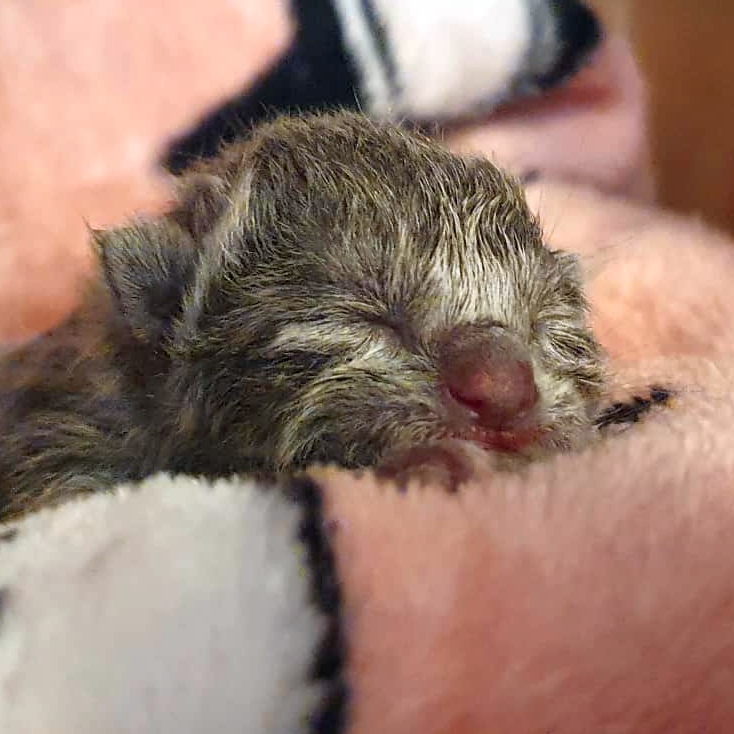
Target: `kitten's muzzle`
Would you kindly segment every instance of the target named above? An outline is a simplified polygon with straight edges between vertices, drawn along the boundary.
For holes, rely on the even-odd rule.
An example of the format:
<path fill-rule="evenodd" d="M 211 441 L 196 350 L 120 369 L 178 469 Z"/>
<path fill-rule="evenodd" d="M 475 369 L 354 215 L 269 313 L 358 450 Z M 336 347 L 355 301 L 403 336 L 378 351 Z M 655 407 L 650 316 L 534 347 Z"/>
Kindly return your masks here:
<path fill-rule="evenodd" d="M 450 422 L 455 426 L 451 433 L 459 438 L 477 443 L 491 450 L 508 451 L 520 451 L 535 441 L 541 433 L 538 418 L 539 393 L 529 352 L 522 342 L 500 326 L 478 329 L 474 327 L 462 327 L 452 331 L 445 341 L 440 366 L 443 396 Z"/>

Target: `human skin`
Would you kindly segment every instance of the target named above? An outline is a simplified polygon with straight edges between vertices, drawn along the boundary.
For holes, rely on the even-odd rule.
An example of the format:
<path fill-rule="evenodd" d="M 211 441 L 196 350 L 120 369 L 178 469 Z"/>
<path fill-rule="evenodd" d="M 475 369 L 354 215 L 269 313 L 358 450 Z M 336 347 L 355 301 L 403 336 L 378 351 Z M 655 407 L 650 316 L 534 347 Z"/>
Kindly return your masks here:
<path fill-rule="evenodd" d="M 732 329 L 734 254 L 729 239 L 697 223 L 609 195 L 649 193 L 644 124 L 644 90 L 625 46 L 615 40 L 585 82 L 487 122 L 453 131 L 445 140 L 456 149 L 487 153 L 523 172 L 541 173 L 528 190 L 553 244 L 587 254 L 593 321 L 625 393 L 655 382 L 675 387 L 675 401 L 598 449 L 534 468 L 528 477 L 501 480 L 484 472 L 459 498 L 429 489 L 402 494 L 341 474 L 330 477 L 326 494 L 345 599 L 355 731 L 497 732 L 726 732 L 734 729 L 730 671 L 734 669 L 734 638 L 729 618 L 734 596 L 733 490 L 734 486 Z M 0 340 L 20 340 L 57 321 L 73 304 L 78 280 L 87 266 L 85 223 L 109 226 L 137 210 L 163 206 L 168 184 L 152 168 L 164 140 L 207 106 L 245 83 L 288 39 L 284 19 L 263 0 L 142 4 L 135 13 L 122 1 L 66 3 L 8 0 L 0 11 L 0 156 Z M 206 27 L 217 20 L 216 55 Z"/>

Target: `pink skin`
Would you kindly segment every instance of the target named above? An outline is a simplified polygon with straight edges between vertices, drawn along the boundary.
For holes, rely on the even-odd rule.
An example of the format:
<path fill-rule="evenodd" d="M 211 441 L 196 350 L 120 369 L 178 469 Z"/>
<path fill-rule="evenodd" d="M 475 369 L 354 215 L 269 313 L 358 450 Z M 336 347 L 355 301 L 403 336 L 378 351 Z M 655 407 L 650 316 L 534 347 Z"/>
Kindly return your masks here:
<path fill-rule="evenodd" d="M 595 67 L 564 92 L 505 112 L 494 120 L 453 131 L 446 139 L 455 149 L 485 152 L 523 172 L 534 169 L 543 176 L 528 192 L 553 244 L 584 252 L 594 277 L 590 285 L 594 324 L 617 369 L 621 396 L 653 381 L 679 388 L 673 407 L 596 450 L 534 467 L 526 477 L 501 479 L 478 467 L 475 487 L 456 497 L 428 490 L 397 496 L 343 474 L 331 475 L 326 495 L 345 598 L 354 707 L 353 732 L 535 732 L 656 734 L 734 731 L 731 675 L 734 665 L 731 613 L 734 603 L 734 453 L 733 424 L 734 250 L 730 241 L 700 224 L 601 194 L 600 189 L 638 197 L 650 195 L 643 86 L 626 45 L 613 38 Z M 0 18 L 0 289 L 0 340 L 22 339 L 58 320 L 71 306 L 77 277 L 88 267 L 84 218 L 92 225 L 110 224 L 139 209 L 163 205 L 167 184 L 151 171 L 155 153 L 165 137 L 243 83 L 284 45 L 287 33 L 279 5 L 261 0 L 195 0 L 185 3 L 82 0 L 76 3 L 5 1 Z M 217 27 L 216 44 L 201 28 Z"/>

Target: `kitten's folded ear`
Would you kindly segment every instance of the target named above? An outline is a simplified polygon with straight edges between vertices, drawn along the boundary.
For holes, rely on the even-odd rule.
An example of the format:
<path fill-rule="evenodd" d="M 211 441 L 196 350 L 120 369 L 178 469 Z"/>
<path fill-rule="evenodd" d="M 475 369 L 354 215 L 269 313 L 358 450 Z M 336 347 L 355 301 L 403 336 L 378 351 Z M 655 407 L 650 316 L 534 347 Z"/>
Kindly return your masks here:
<path fill-rule="evenodd" d="M 102 277 L 117 311 L 137 340 L 156 346 L 170 333 L 174 320 L 181 314 L 184 296 L 193 279 L 199 252 L 191 236 L 168 217 L 149 221 L 143 221 L 111 230 L 95 230 L 91 233 Z"/>

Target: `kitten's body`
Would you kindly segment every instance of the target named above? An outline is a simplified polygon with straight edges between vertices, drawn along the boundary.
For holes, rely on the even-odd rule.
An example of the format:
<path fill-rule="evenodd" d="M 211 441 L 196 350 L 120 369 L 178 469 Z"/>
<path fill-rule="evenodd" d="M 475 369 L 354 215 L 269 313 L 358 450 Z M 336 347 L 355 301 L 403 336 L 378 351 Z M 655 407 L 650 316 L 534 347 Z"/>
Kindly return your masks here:
<path fill-rule="evenodd" d="M 164 217 L 95 235 L 100 269 L 78 311 L 63 325 L 0 361 L 0 517 L 77 492 L 165 470 L 219 476 L 239 472 L 292 471 L 319 461 L 354 467 L 378 465 L 389 453 L 448 439 L 466 441 L 523 457 L 580 445 L 590 436 L 604 377 L 598 348 L 586 324 L 584 300 L 574 257 L 547 250 L 519 187 L 488 161 L 459 159 L 431 141 L 350 113 L 277 120 L 181 181 L 178 204 Z"/>

